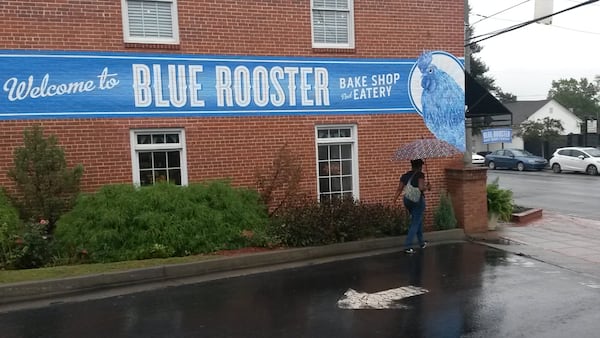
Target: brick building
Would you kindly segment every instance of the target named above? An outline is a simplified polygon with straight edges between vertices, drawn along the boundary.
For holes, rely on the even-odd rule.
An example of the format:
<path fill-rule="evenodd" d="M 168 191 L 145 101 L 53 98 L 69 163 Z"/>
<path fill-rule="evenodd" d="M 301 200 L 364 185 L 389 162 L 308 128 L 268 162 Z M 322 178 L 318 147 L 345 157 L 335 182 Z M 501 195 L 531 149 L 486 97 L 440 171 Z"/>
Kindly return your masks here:
<path fill-rule="evenodd" d="M 283 0 L 261 1 L 219 0 L 67 0 L 4 0 L 0 4 L 4 20 L 0 32 L 0 186 L 12 187 L 7 175 L 15 147 L 20 146 L 24 128 L 40 123 L 47 134 L 56 134 L 70 164 L 82 163 L 85 169 L 82 181 L 83 191 L 94 191 L 103 185 L 115 183 L 151 184 L 161 178 L 180 184 L 229 177 L 235 186 L 256 186 L 255 173 L 269 168 L 278 149 L 285 145 L 303 165 L 301 189 L 316 198 L 328 198 L 333 195 L 350 195 L 368 202 L 390 202 L 399 176 L 410 164 L 391 161 L 395 148 L 417 138 L 433 136 L 407 96 L 407 82 L 417 58 L 425 50 L 443 51 L 459 58 L 464 54 L 464 1 L 452 0 L 412 1 L 335 0 Z M 426 228 L 430 226 L 440 190 L 463 191 L 446 172 L 448 167 L 462 168 L 462 159 L 455 157 L 427 161 L 427 172 L 433 188 L 429 194 Z M 363 81 L 379 82 L 381 90 Z M 455 196 L 456 201 L 465 201 L 466 196 Z M 484 197 L 477 195 L 476 206 Z"/>

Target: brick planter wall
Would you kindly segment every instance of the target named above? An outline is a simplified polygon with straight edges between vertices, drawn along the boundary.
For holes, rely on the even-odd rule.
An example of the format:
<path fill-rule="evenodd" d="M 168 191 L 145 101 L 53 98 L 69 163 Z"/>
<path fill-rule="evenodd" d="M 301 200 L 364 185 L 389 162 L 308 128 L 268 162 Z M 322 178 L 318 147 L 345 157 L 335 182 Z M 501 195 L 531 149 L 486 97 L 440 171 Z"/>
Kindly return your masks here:
<path fill-rule="evenodd" d="M 487 200 L 486 186 L 487 180 L 487 168 L 475 167 L 468 167 L 466 168 L 450 168 L 446 169 L 446 175 L 448 186 L 448 191 L 452 199 L 453 206 L 459 226 L 468 234 L 484 232 L 488 231 Z"/>

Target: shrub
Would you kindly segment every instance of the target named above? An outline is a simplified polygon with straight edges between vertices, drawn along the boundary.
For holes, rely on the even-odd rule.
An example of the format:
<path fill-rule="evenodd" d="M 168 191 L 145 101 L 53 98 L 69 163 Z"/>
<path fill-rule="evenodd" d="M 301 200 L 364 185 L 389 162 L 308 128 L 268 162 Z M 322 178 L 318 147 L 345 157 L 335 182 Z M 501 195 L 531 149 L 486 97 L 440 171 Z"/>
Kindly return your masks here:
<path fill-rule="evenodd" d="M 113 185 L 105 187 L 95 194 L 85 194 L 81 196 L 73 210 L 63 216 L 57 224 L 55 237 L 57 250 L 71 262 L 78 261 L 83 257 L 90 262 L 102 262 L 186 255 L 212 252 L 225 249 L 234 249 L 246 246 L 267 245 L 269 241 L 265 229 L 268 219 L 265 208 L 256 192 L 250 190 L 233 188 L 226 182 L 212 182 L 204 184 L 194 184 L 184 187 L 163 183 L 137 189 L 129 185 Z M 246 235 L 250 231 L 254 236 Z"/>
<path fill-rule="evenodd" d="M 493 182 L 487 185 L 487 206 L 489 214 L 497 214 L 501 220 L 510 221 L 512 213 L 513 208 L 512 195 L 512 191 L 505 189 L 499 188 L 499 178 L 496 178 Z"/>
<path fill-rule="evenodd" d="M 57 140 L 54 135 L 44 138 L 42 128 L 37 124 L 29 130 L 24 130 L 24 146 L 16 149 L 14 153 L 14 167 L 9 170 L 8 175 L 15 183 L 17 193 L 12 197 L 14 205 L 18 208 L 22 219 L 26 221 L 33 221 L 48 220 L 46 227 L 47 233 L 52 233 L 55 224 L 59 217 L 71 208 L 79 191 L 80 181 L 84 168 L 80 165 L 71 170 L 67 168 L 63 150 L 57 144 Z"/>
<path fill-rule="evenodd" d="M 281 208 L 297 200 L 301 194 L 299 192 L 299 186 L 302 175 L 302 168 L 298 156 L 292 153 L 285 144 L 279 149 L 274 158 L 271 168 L 262 172 L 256 171 L 256 186 L 263 202 L 269 209 L 269 215 L 273 215 Z"/>
<path fill-rule="evenodd" d="M 437 208 L 434 212 L 434 230 L 443 230 L 452 229 L 456 228 L 457 222 L 454 211 L 452 203 L 451 198 L 446 192 L 441 192 L 440 197 L 439 204 Z"/>
<path fill-rule="evenodd" d="M 334 200 L 330 202 L 305 201 L 294 206 L 288 206 L 272 216 L 271 221 L 271 233 L 285 245 L 297 247 L 329 244 L 357 240 L 367 238 L 398 235 L 406 233 L 408 221 L 405 212 L 400 208 L 378 204 L 369 204 L 347 200 Z"/>
<path fill-rule="evenodd" d="M 5 194 L 4 190 L 0 188 L 0 269 L 8 268 L 12 266 L 14 258 L 15 240 L 18 238 L 21 227 L 21 222 L 19 218 L 17 209 L 12 206 Z"/>
<path fill-rule="evenodd" d="M 23 224 L 19 218 L 17 209 L 12 206 L 2 189 L 0 189 L 0 269 L 20 269 L 40 267 L 46 265 L 51 259 L 51 253 L 50 246 L 51 242 L 46 230 L 47 221 Z"/>

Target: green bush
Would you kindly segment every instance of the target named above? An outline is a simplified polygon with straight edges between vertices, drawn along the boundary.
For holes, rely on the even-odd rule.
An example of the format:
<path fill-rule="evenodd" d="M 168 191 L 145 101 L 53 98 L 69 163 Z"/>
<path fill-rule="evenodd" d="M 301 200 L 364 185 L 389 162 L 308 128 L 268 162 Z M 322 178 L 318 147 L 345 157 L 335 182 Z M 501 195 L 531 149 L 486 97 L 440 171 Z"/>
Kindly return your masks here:
<path fill-rule="evenodd" d="M 50 248 L 51 242 L 46 230 L 47 223 L 44 221 L 37 223 L 27 223 L 24 226 L 19 218 L 17 209 L 13 207 L 2 190 L 0 188 L 0 269 L 20 269 L 41 267 L 47 264 L 51 259 L 51 252 Z"/>
<path fill-rule="evenodd" d="M 408 224 L 405 212 L 400 208 L 378 204 L 368 204 L 345 199 L 328 202 L 307 201 L 281 209 L 271 217 L 271 234 L 279 240 L 283 245 L 295 247 L 321 245 L 351 241 L 367 238 L 398 235 L 406 233 Z"/>
<path fill-rule="evenodd" d="M 440 194 L 439 204 L 434 213 L 434 230 L 443 230 L 452 229 L 456 228 L 457 222 L 454 211 L 452 203 L 451 198 L 445 191 Z"/>
<path fill-rule="evenodd" d="M 512 191 L 505 189 L 499 188 L 499 177 L 495 181 L 487 185 L 487 202 L 488 214 L 497 214 L 501 220 L 510 221 L 511 219 L 513 208 Z"/>
<path fill-rule="evenodd" d="M 163 183 L 152 186 L 137 188 L 127 185 L 113 185 L 104 187 L 98 193 L 82 195 L 73 210 L 61 218 L 57 224 L 55 236 L 57 249 L 62 257 L 67 257 L 71 261 L 103 262 L 187 255 L 213 252 L 217 250 L 234 249 L 246 246 L 263 246 L 269 243 L 266 230 L 268 219 L 266 210 L 257 193 L 250 190 L 232 188 L 226 181 L 201 184 L 194 184 L 184 187 Z"/>

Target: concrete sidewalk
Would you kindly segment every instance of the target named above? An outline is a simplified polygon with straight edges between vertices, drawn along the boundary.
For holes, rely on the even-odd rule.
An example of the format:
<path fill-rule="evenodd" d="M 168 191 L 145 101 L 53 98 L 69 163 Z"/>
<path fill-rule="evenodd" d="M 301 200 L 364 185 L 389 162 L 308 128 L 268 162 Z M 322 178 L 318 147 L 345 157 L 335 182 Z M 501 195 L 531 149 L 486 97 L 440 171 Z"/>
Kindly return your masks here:
<path fill-rule="evenodd" d="M 500 225 L 497 230 L 478 236 L 474 236 L 473 239 L 500 249 L 529 257 L 578 272 L 587 274 L 600 278 L 600 221 L 544 211 L 542 218 L 531 222 L 525 225 L 519 225 L 508 223 Z"/>

